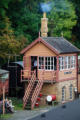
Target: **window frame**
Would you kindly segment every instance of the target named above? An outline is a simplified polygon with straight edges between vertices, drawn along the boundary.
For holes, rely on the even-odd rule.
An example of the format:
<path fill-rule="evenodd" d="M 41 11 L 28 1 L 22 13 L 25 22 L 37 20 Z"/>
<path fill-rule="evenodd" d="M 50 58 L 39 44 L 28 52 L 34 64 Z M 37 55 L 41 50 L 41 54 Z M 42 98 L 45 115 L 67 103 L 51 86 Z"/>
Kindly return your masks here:
<path fill-rule="evenodd" d="M 66 87 L 64 85 L 62 88 L 62 102 L 66 100 Z"/>
<path fill-rule="evenodd" d="M 75 69 L 76 67 L 76 56 L 74 55 L 70 56 L 60 56 L 59 59 L 59 69 L 60 71 L 64 70 Z M 62 61 L 62 59 L 63 59 L 63 60 Z"/>
<path fill-rule="evenodd" d="M 40 70 L 43 70 L 44 69 L 46 71 L 54 71 L 54 59 L 56 56 L 46 56 L 44 57 L 45 56 L 38 56 L 38 68 Z M 43 64 L 44 68 L 42 69 L 43 68 L 40 69 L 40 65 L 39 67 L 40 63 L 40 60 L 39 59 L 42 57 L 43 57 L 44 60 L 44 66 Z M 49 66 L 50 68 L 49 70 L 48 68 Z M 46 61 L 47 58 L 47 63 Z M 53 60 L 51 61 L 52 58 Z M 50 59 L 50 62 L 49 60 Z M 46 68 L 47 67 L 47 70 Z"/>
<path fill-rule="evenodd" d="M 54 70 L 54 57 L 51 56 L 49 57 L 45 57 L 45 70 L 48 71 L 53 71 Z M 51 58 L 53 58 L 53 66 L 51 63 L 51 61 L 52 63 Z M 48 62 L 49 59 L 48 58 L 50 58 L 50 66 L 49 64 L 49 60 Z M 46 64 L 46 58 L 47 58 L 47 65 Z M 50 68 L 49 70 L 48 68 L 49 66 Z M 47 68 L 46 70 L 46 65 L 47 67 Z M 53 68 L 53 69 L 51 68 L 52 66 Z"/>
<path fill-rule="evenodd" d="M 72 100 L 73 98 L 73 87 L 72 83 L 69 87 L 69 96 L 70 94 L 69 99 Z"/>
<path fill-rule="evenodd" d="M 38 68 L 40 70 L 44 69 L 44 57 L 43 56 L 40 56 L 38 57 Z M 42 62 L 42 58 L 43 58 L 43 68 L 40 68 L 42 64 L 40 65 L 40 62 Z M 41 60 L 41 61 L 40 61 Z"/>

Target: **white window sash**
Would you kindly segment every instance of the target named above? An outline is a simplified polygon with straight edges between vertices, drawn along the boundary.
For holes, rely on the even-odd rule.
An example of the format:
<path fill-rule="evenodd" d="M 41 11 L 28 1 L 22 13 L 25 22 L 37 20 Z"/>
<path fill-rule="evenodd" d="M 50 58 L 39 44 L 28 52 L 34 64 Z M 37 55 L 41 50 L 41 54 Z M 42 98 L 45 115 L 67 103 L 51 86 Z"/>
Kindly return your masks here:
<path fill-rule="evenodd" d="M 60 56 L 59 61 L 59 66 L 60 70 L 64 70 L 68 69 L 75 68 L 76 64 L 76 57 L 74 56 Z"/>
<path fill-rule="evenodd" d="M 54 57 L 50 56 L 52 57 L 47 57 L 39 56 L 38 59 L 38 66 L 39 64 L 38 69 L 43 69 L 39 67 L 41 67 L 40 64 L 41 63 L 45 64 L 44 65 L 44 69 L 47 70 L 54 70 Z M 43 57 L 43 62 L 42 60 Z M 53 58 L 53 59 L 52 60 L 52 58 Z"/>

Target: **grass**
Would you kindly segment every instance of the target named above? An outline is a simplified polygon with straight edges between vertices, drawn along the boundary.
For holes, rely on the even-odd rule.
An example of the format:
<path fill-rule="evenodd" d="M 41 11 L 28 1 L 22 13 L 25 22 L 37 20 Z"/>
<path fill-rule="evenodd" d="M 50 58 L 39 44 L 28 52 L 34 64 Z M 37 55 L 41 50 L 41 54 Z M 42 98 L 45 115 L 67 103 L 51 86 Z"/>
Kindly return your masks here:
<path fill-rule="evenodd" d="M 15 97 L 10 97 L 12 98 L 8 98 L 12 100 L 12 104 L 14 105 L 14 109 L 17 110 L 22 110 L 23 108 L 23 106 L 22 99 L 19 99 Z"/>
<path fill-rule="evenodd" d="M 15 97 L 11 97 L 7 99 L 12 100 L 12 105 L 14 105 L 14 111 L 18 110 L 22 110 L 23 108 L 23 106 L 22 99 L 19 99 Z M 0 116 L 0 120 L 6 120 L 12 117 L 12 113 L 6 113 L 3 115 L 2 113 Z"/>
<path fill-rule="evenodd" d="M 8 113 L 9 114 L 3 114 L 5 115 L 1 114 L 0 116 L 0 120 L 4 120 L 10 118 L 11 118 L 12 114 Z"/>

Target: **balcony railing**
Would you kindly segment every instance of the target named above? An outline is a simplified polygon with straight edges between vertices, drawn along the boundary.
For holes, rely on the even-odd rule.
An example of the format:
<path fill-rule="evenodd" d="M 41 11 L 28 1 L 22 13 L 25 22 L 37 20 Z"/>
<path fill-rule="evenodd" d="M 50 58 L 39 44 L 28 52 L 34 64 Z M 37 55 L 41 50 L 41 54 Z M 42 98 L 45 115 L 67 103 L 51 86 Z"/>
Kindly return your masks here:
<path fill-rule="evenodd" d="M 39 70 L 38 73 L 38 78 L 36 78 L 36 82 L 37 81 L 40 79 L 44 78 L 43 79 L 43 82 L 47 82 L 54 83 L 56 82 L 56 76 L 57 74 L 56 73 L 58 72 L 54 71 L 49 71 L 43 70 Z M 29 82 L 31 78 L 32 74 L 31 75 L 32 72 L 28 70 L 22 70 L 21 73 L 21 82 L 27 82 L 25 81 Z M 42 71 L 42 76 L 41 74 Z M 41 78 L 41 77 L 42 77 L 43 78 Z"/>

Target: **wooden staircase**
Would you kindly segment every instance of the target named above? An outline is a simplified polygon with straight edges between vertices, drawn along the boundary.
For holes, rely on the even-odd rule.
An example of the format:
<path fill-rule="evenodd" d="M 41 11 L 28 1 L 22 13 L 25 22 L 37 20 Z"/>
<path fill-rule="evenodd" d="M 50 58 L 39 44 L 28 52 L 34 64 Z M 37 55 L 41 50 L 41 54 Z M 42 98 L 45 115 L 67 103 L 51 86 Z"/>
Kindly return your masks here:
<path fill-rule="evenodd" d="M 31 109 L 31 99 L 35 88 L 37 84 L 37 82 L 35 82 L 33 87 L 31 91 L 27 101 L 27 105 L 24 107 L 27 109 Z"/>
<path fill-rule="evenodd" d="M 23 108 L 25 108 L 27 104 L 29 98 L 32 90 L 35 82 L 36 80 L 36 72 L 35 71 L 31 71 L 31 80 L 30 80 L 28 85 L 25 91 L 25 93 L 23 99 Z"/>
<path fill-rule="evenodd" d="M 41 90 L 43 85 L 43 81 L 41 80 L 39 80 L 32 95 L 31 102 L 31 109 L 33 109 L 35 105 L 36 102 Z"/>
<path fill-rule="evenodd" d="M 38 97 L 43 85 L 43 76 L 39 78 L 42 78 L 37 81 L 36 80 L 36 72 L 33 72 L 32 76 L 31 74 L 31 79 L 26 89 L 23 99 L 23 106 L 24 110 L 25 108 L 29 110 L 29 109 L 33 109 L 37 100 L 37 96 Z M 43 73 L 42 71 L 42 73 L 41 76 Z"/>

